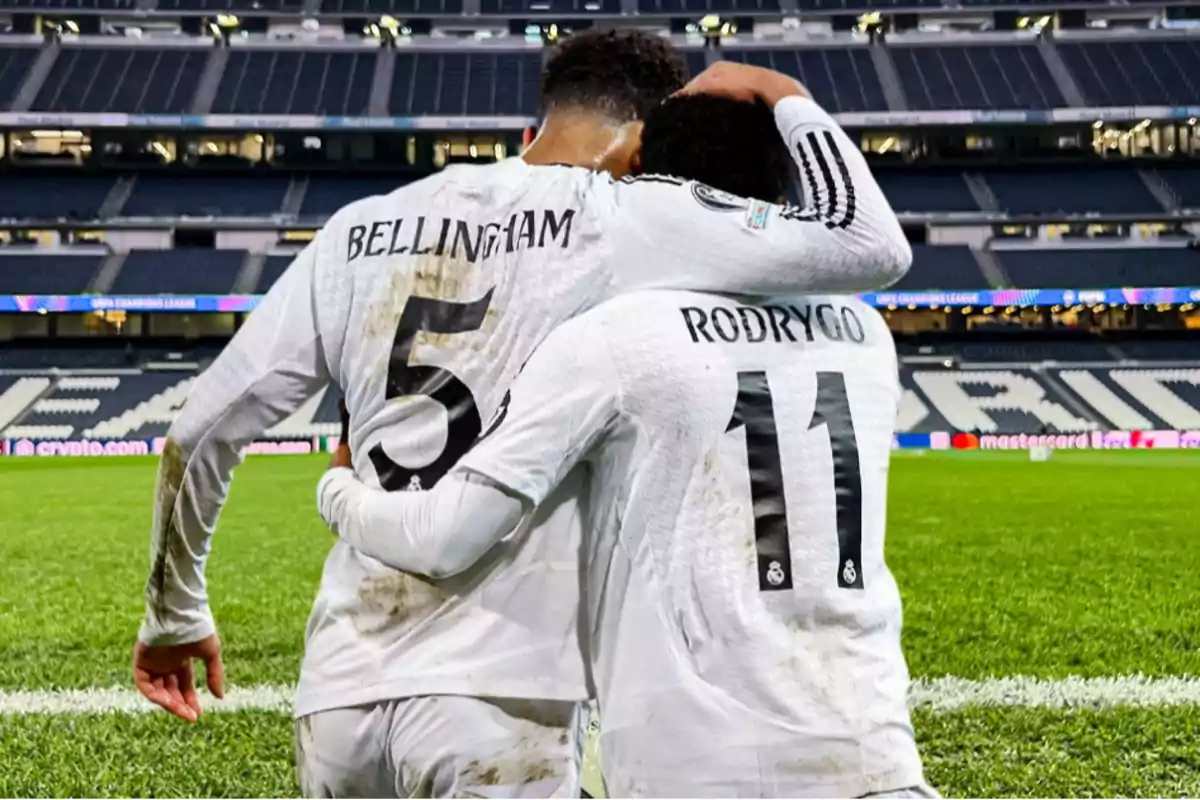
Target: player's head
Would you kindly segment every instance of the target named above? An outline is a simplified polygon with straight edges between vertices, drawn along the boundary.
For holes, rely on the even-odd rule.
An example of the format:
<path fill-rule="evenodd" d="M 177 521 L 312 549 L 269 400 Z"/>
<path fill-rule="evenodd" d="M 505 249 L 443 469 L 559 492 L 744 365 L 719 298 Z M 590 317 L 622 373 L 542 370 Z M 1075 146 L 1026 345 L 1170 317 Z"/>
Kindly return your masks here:
<path fill-rule="evenodd" d="M 691 94 L 672 97 L 647 114 L 642 132 L 639 173 L 668 175 L 697 181 L 729 193 L 770 202 L 778 202 L 786 192 L 790 167 L 771 110 L 761 103 L 750 103 L 706 94 Z"/>
<path fill-rule="evenodd" d="M 618 177 L 628 172 L 636 150 L 641 119 L 684 85 L 689 77 L 685 60 L 669 42 L 652 33 L 631 29 L 593 30 L 577 33 L 560 44 L 544 68 L 541 83 L 544 118 L 539 137 L 526 157 L 538 149 L 531 160 L 545 162 L 555 161 L 610 171 Z"/>
<path fill-rule="evenodd" d="M 668 97 L 683 87 L 688 79 L 687 65 L 680 53 L 667 41 L 652 33 L 632 29 L 598 30 L 593 29 L 571 36 L 558 47 L 543 70 L 541 84 L 543 110 L 549 115 L 559 111 L 576 111 L 604 117 L 613 122 L 624 123 L 641 120 Z"/>

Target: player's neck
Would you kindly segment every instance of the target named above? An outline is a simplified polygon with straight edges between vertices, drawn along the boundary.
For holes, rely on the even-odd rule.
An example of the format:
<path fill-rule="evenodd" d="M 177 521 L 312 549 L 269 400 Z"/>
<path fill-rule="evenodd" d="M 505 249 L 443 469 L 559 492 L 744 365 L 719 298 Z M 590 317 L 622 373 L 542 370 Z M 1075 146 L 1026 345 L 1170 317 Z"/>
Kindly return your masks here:
<path fill-rule="evenodd" d="M 628 169 L 621 155 L 631 146 L 630 137 L 632 133 L 629 126 L 600 115 L 572 111 L 553 113 L 546 118 L 536 138 L 521 156 L 530 165 L 566 165 L 613 172 L 615 177 L 619 177 Z"/>

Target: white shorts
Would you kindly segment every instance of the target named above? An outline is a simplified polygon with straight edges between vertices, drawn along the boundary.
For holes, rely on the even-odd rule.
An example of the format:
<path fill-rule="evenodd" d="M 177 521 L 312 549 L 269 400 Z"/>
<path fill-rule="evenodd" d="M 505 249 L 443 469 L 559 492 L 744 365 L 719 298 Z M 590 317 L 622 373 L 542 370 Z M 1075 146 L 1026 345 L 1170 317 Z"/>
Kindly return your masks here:
<path fill-rule="evenodd" d="M 576 703 L 473 698 L 458 696 L 427 696 L 319 712 L 296 720 L 296 760 L 301 792 L 305 797 L 435 797 L 498 797 L 529 798 L 578 797 L 582 748 L 586 732 L 586 708 Z"/>

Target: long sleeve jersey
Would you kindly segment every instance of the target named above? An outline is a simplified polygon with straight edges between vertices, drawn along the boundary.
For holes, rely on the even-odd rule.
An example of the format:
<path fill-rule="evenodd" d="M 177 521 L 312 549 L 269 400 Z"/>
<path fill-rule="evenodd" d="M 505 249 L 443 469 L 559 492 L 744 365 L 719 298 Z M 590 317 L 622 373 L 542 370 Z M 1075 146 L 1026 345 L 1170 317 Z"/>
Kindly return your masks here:
<path fill-rule="evenodd" d="M 857 148 L 825 112 L 809 99 L 794 96 L 776 104 L 775 119 L 802 178 L 805 204 L 789 208 L 740 198 L 675 177 L 649 176 L 618 181 L 580 168 L 531 166 L 516 157 L 490 166 L 456 166 L 387 195 L 364 199 L 339 211 L 283 275 L 214 363 L 199 377 L 169 434 L 158 478 L 143 642 L 191 642 L 215 631 L 203 572 L 219 514 L 246 445 L 332 382 L 343 390 L 350 413 L 355 472 L 367 483 L 392 491 L 429 488 L 466 452 L 539 342 L 557 325 L 617 294 L 651 287 L 759 294 L 875 290 L 891 284 L 906 272 L 912 257 L 898 222 Z M 559 537 L 544 547 L 499 548 L 469 573 L 435 584 L 393 570 L 346 545 L 337 543 L 328 558 L 309 626 L 296 713 L 410 695 L 447 692 L 574 699 L 586 695 L 574 632 L 577 553 Z M 578 523 L 569 498 L 544 510 L 569 527 Z M 564 597 L 562 605 L 541 602 L 547 585 Z"/>

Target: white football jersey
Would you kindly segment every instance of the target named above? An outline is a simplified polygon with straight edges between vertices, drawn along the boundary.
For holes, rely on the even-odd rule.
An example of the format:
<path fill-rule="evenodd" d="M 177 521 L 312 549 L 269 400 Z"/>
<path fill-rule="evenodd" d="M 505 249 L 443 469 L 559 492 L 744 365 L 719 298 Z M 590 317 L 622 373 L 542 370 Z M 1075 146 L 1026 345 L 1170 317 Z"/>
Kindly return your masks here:
<path fill-rule="evenodd" d="M 558 324 L 620 292 L 647 287 L 762 292 L 877 289 L 903 275 L 912 257 L 898 223 L 855 145 L 814 102 L 795 96 L 776 105 L 777 124 L 805 178 L 806 206 L 790 209 L 734 197 L 699 184 L 655 176 L 619 181 L 580 168 L 531 166 L 516 158 L 492 165 L 454 167 L 390 194 L 358 201 L 337 213 L 273 288 L 218 359 L 197 381 L 171 432 L 161 466 L 144 642 L 192 641 L 214 631 L 202 572 L 216 521 L 243 447 L 331 382 L 345 390 L 356 472 L 366 482 L 393 491 L 431 487 L 465 453 L 538 343 Z M 339 542 L 327 561 L 309 626 L 296 714 L 421 694 L 478 694 L 572 700 L 587 696 L 575 638 L 578 557 L 569 537 L 548 537 L 525 547 L 500 547 L 469 574 L 436 584 L 391 569 Z M 568 494 L 554 519 L 576 528 L 574 501 Z"/>
<path fill-rule="evenodd" d="M 591 487 L 581 495 L 587 580 L 583 601 L 601 721 L 600 760 L 610 796 L 688 797 L 859 796 L 922 784 L 922 771 L 906 703 L 908 675 L 900 644 L 902 604 L 884 557 L 888 465 L 900 392 L 893 339 L 879 314 L 854 298 L 816 296 L 749 302 L 691 293 L 647 292 L 615 299 L 557 329 L 539 348 L 514 385 L 502 419 L 457 469 L 478 473 L 537 504 L 565 477 L 575 482 L 586 469 Z"/>

